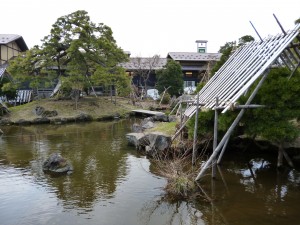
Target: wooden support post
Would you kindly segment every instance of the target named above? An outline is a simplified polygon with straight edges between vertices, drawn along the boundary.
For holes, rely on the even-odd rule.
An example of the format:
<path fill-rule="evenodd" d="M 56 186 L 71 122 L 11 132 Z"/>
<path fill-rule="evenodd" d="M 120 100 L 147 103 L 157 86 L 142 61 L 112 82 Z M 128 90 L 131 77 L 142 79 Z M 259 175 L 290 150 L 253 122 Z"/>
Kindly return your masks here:
<path fill-rule="evenodd" d="M 230 136 L 229 136 L 226 141 L 225 144 L 224 144 L 218 159 L 217 162 L 217 164 L 220 164 L 222 158 L 225 151 L 230 138 Z"/>
<path fill-rule="evenodd" d="M 283 164 L 283 157 L 285 158 L 290 167 L 294 167 L 294 166 L 292 161 L 284 149 L 281 143 L 278 147 L 278 156 L 277 167 L 281 167 Z"/>
<path fill-rule="evenodd" d="M 183 111 L 182 104 L 180 104 L 180 127 L 182 127 L 183 123 Z M 181 130 L 180 136 L 180 140 L 183 140 L 183 133 Z"/>
<path fill-rule="evenodd" d="M 171 111 L 169 115 L 170 115 L 174 112 L 172 111 L 176 111 L 175 110 L 180 103 L 181 105 L 181 100 L 177 102 L 177 103 Z"/>
<path fill-rule="evenodd" d="M 197 138 L 198 122 L 199 105 L 199 94 L 198 92 L 197 97 L 196 111 L 195 120 L 194 132 L 193 145 L 192 161 L 192 165 L 194 165 L 196 160 L 196 152 Z"/>
<path fill-rule="evenodd" d="M 278 167 L 282 167 L 283 163 L 283 150 L 282 146 L 279 146 L 278 151 L 277 166 Z"/>
<path fill-rule="evenodd" d="M 294 167 L 292 160 L 290 158 L 284 149 L 282 149 L 283 151 L 282 150 L 283 154 L 283 155 L 287 161 L 289 165 L 289 166 Z"/>
<path fill-rule="evenodd" d="M 200 171 L 196 178 L 196 181 L 200 179 L 204 174 L 204 173 L 210 164 L 211 165 L 212 160 L 216 158 L 219 152 L 223 146 L 224 144 L 230 136 L 234 129 L 237 125 L 245 112 L 245 109 L 242 109 L 234 121 L 225 134 L 215 150 L 208 160 L 204 165 Z M 249 105 L 257 93 L 259 89 L 263 83 L 266 78 L 268 74 L 269 70 L 266 70 L 263 76 L 248 99 L 245 105 Z"/>
<path fill-rule="evenodd" d="M 213 150 L 214 152 L 217 146 L 218 130 L 218 110 L 219 100 L 217 96 L 216 99 L 215 110 L 214 127 L 214 133 L 213 146 Z M 217 162 L 216 164 L 216 159 L 213 159 L 212 162 L 212 178 L 216 178 L 216 177 L 217 172 L 216 174 L 217 167 L 216 169 Z"/>

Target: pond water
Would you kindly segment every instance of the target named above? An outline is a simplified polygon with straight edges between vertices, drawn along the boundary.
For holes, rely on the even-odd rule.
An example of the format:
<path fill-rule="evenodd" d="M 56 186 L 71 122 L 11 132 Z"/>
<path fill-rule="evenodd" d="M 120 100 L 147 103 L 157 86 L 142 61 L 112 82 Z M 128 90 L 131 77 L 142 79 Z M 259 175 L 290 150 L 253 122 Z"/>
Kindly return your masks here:
<path fill-rule="evenodd" d="M 128 120 L 60 125 L 44 125 L 20 127 L 16 126 L 1 127 L 5 134 L 0 137 L 0 224 L 11 225 L 26 224 L 31 225 L 54 224 L 65 225 L 84 224 L 116 225 L 205 224 L 213 225 L 222 224 L 300 224 L 300 173 L 296 170 L 277 171 L 274 167 L 276 160 L 275 154 L 262 155 L 259 151 L 249 155 L 249 151 L 242 152 L 226 153 L 222 165 L 219 169 L 218 177 L 213 183 L 208 175 L 201 183 L 203 198 L 189 202 L 181 201 L 170 201 L 165 198 L 164 191 L 166 180 L 152 173 L 149 160 L 145 157 L 138 154 L 134 148 L 127 145 L 125 134 L 130 132 L 130 128 L 135 119 Z M 74 171 L 71 175 L 55 176 L 42 172 L 42 163 L 51 153 L 59 152 L 73 164 Z"/>

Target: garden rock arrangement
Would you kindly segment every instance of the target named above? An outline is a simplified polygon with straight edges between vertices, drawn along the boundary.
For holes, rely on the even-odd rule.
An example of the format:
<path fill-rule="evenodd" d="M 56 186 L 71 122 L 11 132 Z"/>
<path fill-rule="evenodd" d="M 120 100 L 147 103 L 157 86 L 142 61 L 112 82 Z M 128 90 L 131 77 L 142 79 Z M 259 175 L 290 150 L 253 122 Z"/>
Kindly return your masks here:
<path fill-rule="evenodd" d="M 43 171 L 45 172 L 60 173 L 58 174 L 65 173 L 72 173 L 73 169 L 72 165 L 64 158 L 58 153 L 55 153 L 51 155 L 44 161 L 43 166 Z"/>
<path fill-rule="evenodd" d="M 158 154 L 163 153 L 171 147 L 171 137 L 160 132 L 145 132 L 145 130 L 154 127 L 155 125 L 154 120 L 162 121 L 161 118 L 157 119 L 156 117 L 149 117 L 144 119 L 141 123 L 142 124 L 133 124 L 133 133 L 128 133 L 126 136 L 129 145 L 131 145 L 135 146 L 138 151 L 140 151 L 144 152 L 149 156 L 153 157 L 157 155 Z"/>

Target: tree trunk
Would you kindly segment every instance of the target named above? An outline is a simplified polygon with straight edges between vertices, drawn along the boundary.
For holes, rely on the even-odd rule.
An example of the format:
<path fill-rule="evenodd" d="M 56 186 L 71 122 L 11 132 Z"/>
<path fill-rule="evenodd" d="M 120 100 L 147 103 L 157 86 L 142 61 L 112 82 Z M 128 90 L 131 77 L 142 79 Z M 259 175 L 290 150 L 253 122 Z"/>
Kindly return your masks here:
<path fill-rule="evenodd" d="M 283 147 L 281 142 L 278 147 L 278 156 L 277 167 L 282 167 L 283 163 Z"/>

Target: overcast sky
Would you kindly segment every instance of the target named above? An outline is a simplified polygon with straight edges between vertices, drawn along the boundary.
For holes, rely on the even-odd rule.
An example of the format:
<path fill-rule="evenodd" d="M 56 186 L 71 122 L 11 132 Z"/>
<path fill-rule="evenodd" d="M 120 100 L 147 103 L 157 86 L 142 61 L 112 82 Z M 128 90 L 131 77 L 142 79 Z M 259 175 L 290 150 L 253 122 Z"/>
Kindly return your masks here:
<path fill-rule="evenodd" d="M 55 23 L 57 18 L 79 10 L 84 10 L 88 12 L 92 22 L 105 24 L 110 27 L 119 47 L 126 51 L 130 51 L 133 56 L 142 56 L 147 57 L 158 54 L 164 58 L 170 52 L 196 52 L 196 40 L 208 40 L 208 52 L 217 52 L 221 46 L 228 42 L 236 40 L 245 35 L 252 35 L 255 39 L 259 39 L 249 21 L 252 22 L 261 36 L 275 35 L 281 32 L 273 16 L 273 12 L 286 30 L 295 28 L 294 21 L 300 17 L 300 0 L 0 0 L 1 11 L 0 16 L 1 22 L 0 33 L 7 34 L 19 34 L 23 37 L 29 48 L 41 44 L 40 40 L 50 33 L 51 26 Z"/>

